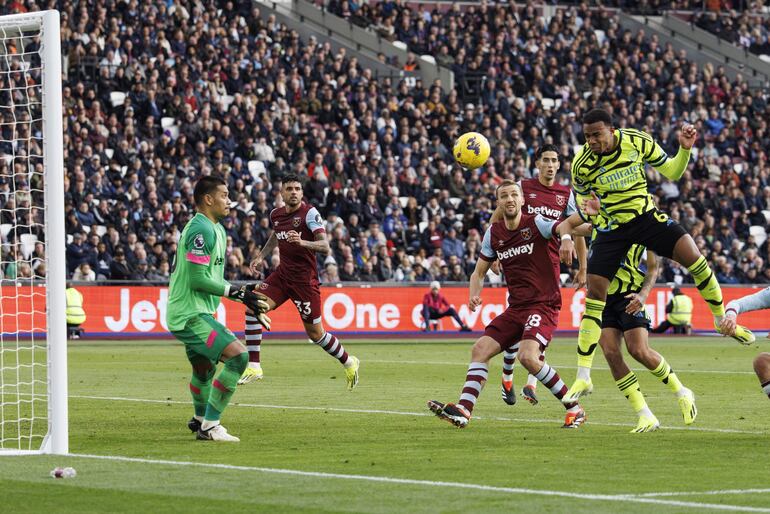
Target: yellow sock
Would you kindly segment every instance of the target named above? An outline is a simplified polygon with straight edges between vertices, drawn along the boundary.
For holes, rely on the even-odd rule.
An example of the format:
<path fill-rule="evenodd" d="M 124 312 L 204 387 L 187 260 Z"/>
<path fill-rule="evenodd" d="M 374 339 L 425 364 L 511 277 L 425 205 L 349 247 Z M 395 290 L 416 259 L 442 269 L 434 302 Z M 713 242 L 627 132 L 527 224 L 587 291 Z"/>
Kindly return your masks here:
<path fill-rule="evenodd" d="M 682 390 L 683 386 L 679 379 L 665 359 L 661 357 L 661 362 L 651 373 L 658 378 L 665 384 L 667 385 L 672 392 L 677 393 Z"/>
<path fill-rule="evenodd" d="M 601 335 L 601 325 L 602 313 L 605 306 L 605 301 L 589 299 L 587 298 L 585 302 L 585 311 L 581 320 L 578 337 L 578 366 L 591 368 L 595 350 Z"/>
<path fill-rule="evenodd" d="M 725 313 L 721 288 L 707 262 L 705 257 L 701 256 L 693 265 L 688 268 L 694 279 L 698 290 L 701 295 L 706 302 L 708 307 L 715 317 L 722 317 Z"/>
<path fill-rule="evenodd" d="M 645 399 L 641 392 L 636 375 L 632 372 L 629 372 L 629 374 L 615 382 L 617 386 L 630 402 L 635 412 L 639 413 L 647 407 Z"/>

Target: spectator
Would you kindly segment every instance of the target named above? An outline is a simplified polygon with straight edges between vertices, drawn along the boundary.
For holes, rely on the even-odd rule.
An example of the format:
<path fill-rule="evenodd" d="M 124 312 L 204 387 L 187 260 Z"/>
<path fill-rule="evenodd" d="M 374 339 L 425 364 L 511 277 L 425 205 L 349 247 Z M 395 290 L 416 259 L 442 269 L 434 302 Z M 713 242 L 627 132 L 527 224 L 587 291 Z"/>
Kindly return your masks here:
<path fill-rule="evenodd" d="M 363 264 L 361 272 L 358 279 L 363 282 L 378 282 L 378 277 L 375 273 L 373 269 L 372 264 L 369 260 Z"/>
<path fill-rule="evenodd" d="M 454 227 L 450 227 L 445 236 L 442 242 L 443 255 L 447 257 L 455 256 L 459 258 L 463 256 L 465 252 L 463 242 L 457 239 L 457 231 Z"/>
<path fill-rule="evenodd" d="M 90 263 L 84 262 L 77 268 L 73 274 L 72 279 L 74 281 L 96 281 L 96 274 L 91 268 Z"/>
<path fill-rule="evenodd" d="M 338 274 L 341 281 L 346 282 L 357 282 L 361 280 L 355 265 L 352 260 L 350 261 L 346 261 L 343 265 L 342 271 Z"/>
<path fill-rule="evenodd" d="M 133 274 L 129 267 L 125 255 L 125 253 L 121 247 L 115 252 L 115 257 L 110 264 L 110 280 L 122 280 L 124 281 L 131 280 Z"/>
<path fill-rule="evenodd" d="M 413 280 L 416 282 L 428 282 L 432 280 L 432 276 L 429 273 L 423 266 L 421 263 L 416 263 L 412 266 L 413 272 Z"/>
<path fill-rule="evenodd" d="M 77 232 L 73 235 L 73 242 L 67 245 L 66 251 L 67 267 L 69 272 L 71 273 L 83 263 L 88 261 L 89 257 L 86 249 L 83 245 L 83 238 L 81 233 Z"/>
<path fill-rule="evenodd" d="M 336 284 L 341 281 L 340 277 L 338 273 L 338 267 L 334 262 L 330 262 L 325 265 L 324 271 L 321 277 L 321 282 L 324 284 Z"/>

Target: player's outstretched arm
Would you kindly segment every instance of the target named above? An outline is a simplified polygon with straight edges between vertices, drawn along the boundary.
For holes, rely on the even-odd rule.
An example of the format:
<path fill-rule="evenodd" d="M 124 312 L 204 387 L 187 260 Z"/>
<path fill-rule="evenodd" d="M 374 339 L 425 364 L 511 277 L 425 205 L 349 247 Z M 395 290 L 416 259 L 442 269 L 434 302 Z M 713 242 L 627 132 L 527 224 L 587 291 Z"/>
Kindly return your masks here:
<path fill-rule="evenodd" d="M 469 279 L 469 308 L 471 312 L 474 312 L 476 308 L 482 304 L 482 300 L 480 296 L 483 286 L 485 277 L 493 261 L 488 261 L 482 258 L 479 258 L 476 263 L 475 268 Z"/>
<path fill-rule="evenodd" d="M 688 124 L 684 124 L 680 132 L 679 139 L 680 147 L 677 153 L 673 158 L 669 158 L 659 145 L 655 142 L 650 153 L 644 159 L 647 163 L 651 165 L 660 173 L 671 180 L 679 180 L 686 169 L 689 162 L 691 149 L 694 144 L 697 137 L 697 131 L 694 126 Z"/>
<path fill-rule="evenodd" d="M 579 265 L 578 271 L 573 282 L 573 288 L 578 289 L 585 287 L 587 283 L 587 247 L 585 238 L 591 235 L 590 225 L 586 224 L 589 228 L 588 233 L 578 233 L 577 228 L 573 230 L 572 236 L 581 236 L 575 238 L 574 243 Z M 567 210 L 565 210 L 567 217 L 576 214 L 580 215 L 577 207 L 577 203 L 574 190 L 569 197 Z"/>
<path fill-rule="evenodd" d="M 585 246 L 585 238 L 590 237 L 593 231 L 593 226 L 589 223 L 584 223 L 576 227 L 572 230 L 571 235 L 576 236 L 583 238 L 584 244 Z M 577 238 L 575 239 L 576 247 L 576 252 L 579 253 L 577 250 Z M 587 248 L 586 251 L 587 254 Z"/>
<path fill-rule="evenodd" d="M 625 311 L 627 314 L 634 315 L 644 309 L 646 300 L 650 293 L 656 281 L 658 272 L 658 260 L 655 254 L 651 250 L 647 249 L 647 269 L 643 283 L 639 292 L 626 295 L 626 298 L 630 300 L 626 307 Z"/>
<path fill-rule="evenodd" d="M 585 224 L 584 220 L 580 213 L 576 212 L 554 227 L 553 233 L 559 237 L 561 241 L 559 253 L 560 253 L 560 258 L 566 265 L 571 265 L 575 250 L 574 244 L 572 237 L 574 231 Z"/>

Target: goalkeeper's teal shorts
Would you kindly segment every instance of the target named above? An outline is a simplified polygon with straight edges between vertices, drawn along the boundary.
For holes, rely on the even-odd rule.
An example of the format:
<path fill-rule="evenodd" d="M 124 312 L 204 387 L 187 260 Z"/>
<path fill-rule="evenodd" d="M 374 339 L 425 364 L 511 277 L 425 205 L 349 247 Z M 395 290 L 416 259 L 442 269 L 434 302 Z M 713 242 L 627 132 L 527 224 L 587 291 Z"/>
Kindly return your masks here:
<path fill-rule="evenodd" d="M 226 327 L 214 319 L 211 314 L 198 314 L 188 320 L 182 330 L 171 332 L 177 339 L 184 343 L 188 359 L 192 362 L 199 360 L 201 356 L 205 357 L 215 364 L 220 360 L 223 351 L 232 342 L 237 340 L 236 336 Z"/>

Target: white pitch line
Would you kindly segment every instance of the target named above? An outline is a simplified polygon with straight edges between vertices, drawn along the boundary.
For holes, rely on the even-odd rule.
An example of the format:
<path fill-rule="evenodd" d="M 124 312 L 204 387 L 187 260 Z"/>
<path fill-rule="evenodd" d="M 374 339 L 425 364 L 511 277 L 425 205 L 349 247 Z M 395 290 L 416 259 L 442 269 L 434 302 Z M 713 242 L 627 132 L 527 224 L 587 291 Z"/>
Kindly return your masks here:
<path fill-rule="evenodd" d="M 735 505 L 688 502 L 637 497 L 632 495 L 609 495 L 574 493 L 563 491 L 542 490 L 521 488 L 500 487 L 469 483 L 422 480 L 377 476 L 316 472 L 286 469 L 184 461 L 180 461 L 86 454 L 68 454 L 72 457 L 135 463 L 185 467 L 200 467 L 306 477 L 363 481 L 394 484 L 473 490 L 500 493 L 560 497 L 585 500 L 640 503 L 680 507 L 707 509 L 738 512 L 751 512 L 770 513 L 770 509 Z"/>
<path fill-rule="evenodd" d="M 756 488 L 752 489 L 732 489 L 720 490 L 700 491 L 678 492 L 658 492 L 635 494 L 631 496 L 637 497 L 652 497 L 675 496 L 695 496 L 718 495 L 733 495 L 756 494 L 761 494 L 770 493 L 770 488 Z"/>
<path fill-rule="evenodd" d="M 435 415 L 428 412 L 395 411 L 389 410 L 304 406 L 295 406 L 267 404 L 234 403 L 230 405 L 238 407 L 273 409 L 338 412 L 366 414 L 378 414 L 426 417 Z M 120 397 L 111 397 L 80 395 L 70 395 L 70 398 L 89 399 L 95 400 L 174 404 L 190 405 L 190 401 L 148 399 Z M 669 430 L 678 430 L 720 433 L 728 433 L 758 435 L 766 435 L 766 431 L 754 431 L 735 429 L 727 429 L 700 427 L 662 426 L 662 428 Z M 487 420 L 513 422 L 556 424 L 553 420 L 484 416 L 473 416 L 477 420 Z M 635 424 L 608 422 L 591 422 L 591 425 L 621 427 L 635 427 Z"/>
<path fill-rule="evenodd" d="M 447 365 L 468 366 L 468 362 L 430 361 L 405 361 L 387 360 L 367 359 L 366 363 L 401 364 L 428 365 Z M 712 370 L 694 370 L 687 368 L 676 368 L 676 373 L 683 374 L 688 373 L 742 375 L 754 375 L 755 373 L 751 371 Z M 557 369 L 577 369 L 577 366 L 567 365 L 562 365 L 554 364 L 549 361 L 552 366 Z M 593 366 L 593 370 L 609 371 L 609 367 Z M 646 368 L 629 368 L 635 371 L 650 371 Z"/>

